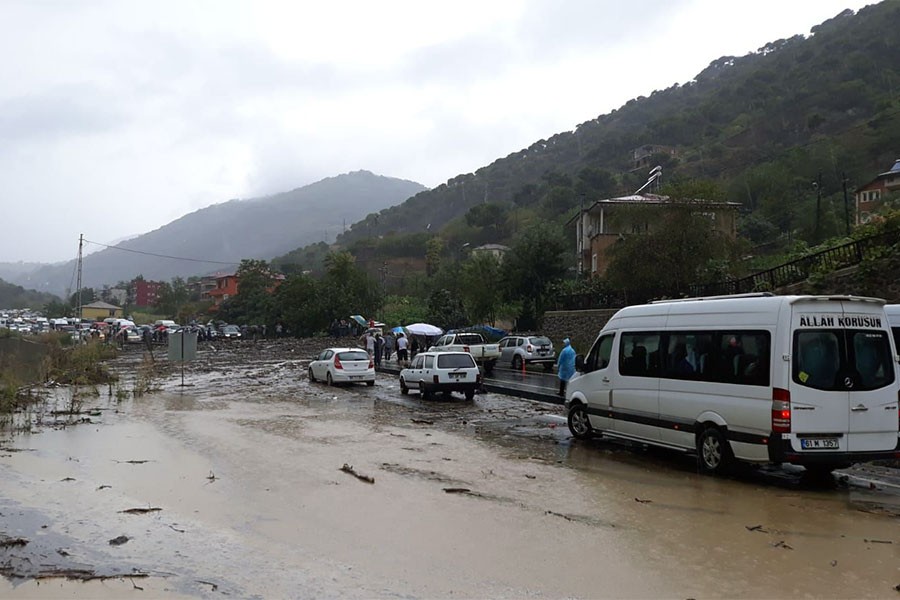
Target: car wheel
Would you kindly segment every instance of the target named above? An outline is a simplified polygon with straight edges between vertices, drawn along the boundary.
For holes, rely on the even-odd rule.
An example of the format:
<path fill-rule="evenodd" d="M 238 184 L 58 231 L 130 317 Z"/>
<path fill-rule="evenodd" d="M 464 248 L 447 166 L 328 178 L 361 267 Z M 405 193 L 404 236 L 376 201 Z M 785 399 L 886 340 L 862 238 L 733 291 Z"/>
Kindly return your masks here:
<path fill-rule="evenodd" d="M 513 359 L 512 360 L 512 368 L 515 370 L 521 370 L 523 365 L 523 363 L 522 358 L 518 355 L 514 355 Z"/>
<path fill-rule="evenodd" d="M 375 385 L 375 381 L 373 380 L 369 380 L 371 381 L 366 381 L 366 385 L 370 387 L 374 386 Z"/>
<path fill-rule="evenodd" d="M 581 440 L 586 440 L 592 438 L 594 434 L 585 405 L 579 403 L 573 405 L 568 412 L 567 422 L 570 431 L 575 438 Z"/>
<path fill-rule="evenodd" d="M 419 388 L 420 394 L 423 399 L 428 399 L 431 397 L 431 393 L 427 388 L 425 383 L 423 382 L 419 382 Z"/>
<path fill-rule="evenodd" d="M 310 367 L 308 370 L 308 377 L 310 382 L 315 383 L 316 379 L 314 375 L 313 369 Z"/>
<path fill-rule="evenodd" d="M 723 474 L 728 471 L 733 461 L 733 455 L 729 444 L 718 427 L 710 426 L 702 431 L 697 442 L 698 467 L 701 472 L 711 474 Z"/>
<path fill-rule="evenodd" d="M 332 386 L 334 385 L 334 383 L 332 375 L 330 372 L 328 372 L 326 377 L 327 385 Z"/>
<path fill-rule="evenodd" d="M 407 387 L 405 382 L 403 378 L 401 376 L 400 381 L 400 388 L 401 394 L 406 395 L 409 393 L 409 388 Z"/>
<path fill-rule="evenodd" d="M 464 393 L 467 401 L 470 401 L 474 399 L 475 391 L 474 389 L 466 389 Z"/>

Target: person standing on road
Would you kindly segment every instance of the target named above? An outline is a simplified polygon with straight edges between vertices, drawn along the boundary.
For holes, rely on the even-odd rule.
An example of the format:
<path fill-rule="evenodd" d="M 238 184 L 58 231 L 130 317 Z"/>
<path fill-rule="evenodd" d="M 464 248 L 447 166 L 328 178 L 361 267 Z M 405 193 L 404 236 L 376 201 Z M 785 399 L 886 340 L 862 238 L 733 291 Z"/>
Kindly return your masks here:
<path fill-rule="evenodd" d="M 380 333 L 375 333 L 375 348 L 374 361 L 376 366 L 380 366 L 383 354 L 384 347 L 385 343 L 383 338 Z"/>
<path fill-rule="evenodd" d="M 558 376 L 560 381 L 560 385 L 558 395 L 564 398 L 567 383 L 575 374 L 575 352 L 568 337 L 563 340 L 564 348 L 560 353 L 558 359 Z"/>
<path fill-rule="evenodd" d="M 403 333 L 399 333 L 396 341 L 397 353 L 397 360 L 400 365 L 405 365 L 408 361 L 408 341 L 406 337 Z"/>
<path fill-rule="evenodd" d="M 383 360 L 388 361 L 390 360 L 395 347 L 396 341 L 392 333 L 387 333 L 384 337 Z"/>
<path fill-rule="evenodd" d="M 368 353 L 371 358 L 374 358 L 376 345 L 376 341 L 374 336 L 372 332 L 367 332 L 365 339 L 365 346 Z"/>

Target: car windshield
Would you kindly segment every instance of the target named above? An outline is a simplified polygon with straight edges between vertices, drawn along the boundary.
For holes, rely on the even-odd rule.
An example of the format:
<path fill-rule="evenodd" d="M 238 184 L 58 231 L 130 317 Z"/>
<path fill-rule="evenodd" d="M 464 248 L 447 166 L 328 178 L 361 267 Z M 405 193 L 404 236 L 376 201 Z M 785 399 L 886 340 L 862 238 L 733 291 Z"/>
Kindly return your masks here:
<path fill-rule="evenodd" d="M 529 338 L 530 343 L 537 346 L 547 346 L 551 345 L 551 341 L 549 338 L 542 336 L 535 337 Z"/>
<path fill-rule="evenodd" d="M 232 332 L 238 332 L 239 328 L 236 326 L 232 325 L 228 325 L 223 328 L 223 331 L 231 333 Z"/>
<path fill-rule="evenodd" d="M 470 368 L 476 366 L 474 360 L 470 354 L 438 354 L 438 368 L 450 369 L 461 368 Z"/>
<path fill-rule="evenodd" d="M 368 362 L 369 357 L 367 352 L 361 351 L 348 351 L 346 352 L 341 352 L 337 355 L 340 361 L 364 361 Z"/>

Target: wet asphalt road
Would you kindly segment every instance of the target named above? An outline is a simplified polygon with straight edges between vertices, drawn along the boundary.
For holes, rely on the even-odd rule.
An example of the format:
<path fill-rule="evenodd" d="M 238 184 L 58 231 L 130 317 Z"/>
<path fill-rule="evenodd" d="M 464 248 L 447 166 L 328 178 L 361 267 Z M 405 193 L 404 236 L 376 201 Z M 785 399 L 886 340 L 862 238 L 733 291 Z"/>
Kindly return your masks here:
<path fill-rule="evenodd" d="M 82 401 L 94 415 L 65 416 L 51 411 L 71 404 L 71 392 L 61 389 L 55 403 L 17 419 L 18 430 L 0 434 L 0 534 L 29 539 L 27 546 L 0 549 L 0 562 L 25 576 L 53 568 L 86 568 L 100 574 L 148 574 L 140 579 L 120 578 L 89 584 L 15 578 L 0 584 L 0 597 L 79 597 L 541 597 L 893 597 L 900 578 L 900 497 L 888 471 L 872 467 L 826 481 L 806 481 L 801 469 L 748 469 L 726 479 L 697 475 L 692 457 L 607 442 L 575 443 L 567 432 L 561 407 L 492 393 L 478 395 L 471 403 L 456 395 L 429 401 L 399 393 L 396 377 L 380 373 L 376 387 L 333 388 L 305 381 L 305 359 L 230 348 L 205 355 L 190 368 L 185 389 L 172 374 L 158 381 L 159 391 L 136 398 L 104 389 Z M 127 390 L 137 365 L 123 360 L 121 389 Z M 141 515 L 121 512 L 131 508 L 159 508 Z M 372 484 L 339 470 L 345 464 Z M 122 546 L 108 543 L 120 535 L 129 538 Z"/>

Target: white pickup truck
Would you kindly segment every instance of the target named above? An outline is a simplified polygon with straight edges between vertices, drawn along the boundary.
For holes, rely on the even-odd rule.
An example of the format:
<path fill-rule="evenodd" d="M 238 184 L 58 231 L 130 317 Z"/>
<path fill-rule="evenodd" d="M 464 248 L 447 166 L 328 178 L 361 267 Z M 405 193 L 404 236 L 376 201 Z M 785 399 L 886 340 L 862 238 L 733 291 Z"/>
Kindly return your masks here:
<path fill-rule="evenodd" d="M 470 353 L 486 374 L 490 374 L 501 354 L 498 343 L 486 343 L 481 334 L 467 332 L 465 333 L 446 334 L 439 339 L 430 347 L 428 351 L 460 351 Z"/>

